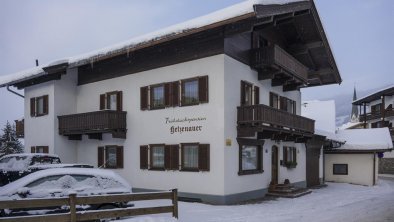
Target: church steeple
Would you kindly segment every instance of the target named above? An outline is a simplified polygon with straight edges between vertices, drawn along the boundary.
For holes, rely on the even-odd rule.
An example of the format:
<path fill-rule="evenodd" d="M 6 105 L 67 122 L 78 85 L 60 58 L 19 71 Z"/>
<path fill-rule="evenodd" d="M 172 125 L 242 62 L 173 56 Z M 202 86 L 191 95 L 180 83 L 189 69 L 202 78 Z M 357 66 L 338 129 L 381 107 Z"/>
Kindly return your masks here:
<path fill-rule="evenodd" d="M 351 120 L 351 122 L 359 122 L 359 115 L 358 111 L 357 106 L 352 104 Z M 356 90 L 354 86 L 353 101 L 357 100 Z"/>

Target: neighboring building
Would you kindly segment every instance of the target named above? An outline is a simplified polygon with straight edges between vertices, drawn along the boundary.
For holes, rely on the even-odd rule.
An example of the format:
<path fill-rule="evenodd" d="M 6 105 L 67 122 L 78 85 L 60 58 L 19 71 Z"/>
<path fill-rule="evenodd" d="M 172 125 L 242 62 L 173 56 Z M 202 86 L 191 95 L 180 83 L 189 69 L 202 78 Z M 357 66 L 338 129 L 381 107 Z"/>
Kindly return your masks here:
<path fill-rule="evenodd" d="M 389 132 L 386 128 L 381 128 L 377 129 L 351 129 L 338 131 L 336 135 L 337 140 L 347 142 L 338 148 L 326 149 L 324 153 L 325 159 L 325 181 L 342 182 L 370 186 L 375 185 L 378 179 L 378 164 L 380 159 L 378 156 L 385 152 L 392 152 L 393 146 Z"/>
<path fill-rule="evenodd" d="M 178 188 L 181 196 L 221 204 L 262 197 L 268 190 L 269 185 L 275 186 L 287 179 L 296 186 L 305 187 L 308 169 L 317 169 L 319 155 L 313 155 L 313 161 L 308 161 L 306 144 L 314 135 L 314 121 L 301 116 L 301 93 L 299 88 L 341 83 L 341 78 L 313 1 L 283 1 L 287 4 L 264 4 L 271 1 L 262 0 L 244 2 L 199 18 L 131 40 L 126 43 L 84 55 L 52 63 L 0 79 L 0 87 L 13 86 L 24 89 L 25 101 L 24 137 L 27 151 L 47 150 L 59 155 L 63 162 L 80 162 L 115 170 L 129 181 L 136 191 L 163 190 Z M 319 183 L 319 170 L 310 177 Z"/>
<path fill-rule="evenodd" d="M 360 121 L 362 124 L 363 128 L 377 128 L 388 127 L 393 142 L 394 140 L 394 130 L 393 126 L 394 120 L 394 85 L 386 88 L 370 94 L 362 98 L 355 100 L 352 104 L 359 106 L 360 113 Z M 379 173 L 389 173 L 394 174 L 394 152 L 386 153 L 380 162 L 379 167 Z"/>
<path fill-rule="evenodd" d="M 323 177 L 323 181 L 339 182 L 343 182 L 370 186 L 376 184 L 379 158 L 384 152 L 392 151 L 393 146 L 389 132 L 387 128 L 375 129 L 351 129 L 335 131 L 335 101 L 305 101 L 302 107 L 302 115 L 311 118 L 315 119 L 315 137 L 319 135 L 324 138 L 325 142 L 320 147 L 325 150 L 320 162 L 323 163 L 323 169 L 324 173 L 320 173 Z"/>
<path fill-rule="evenodd" d="M 359 112 L 357 106 L 357 105 L 352 104 L 352 110 L 350 116 L 350 121 L 346 123 L 345 123 L 338 128 L 338 130 L 353 129 L 363 128 L 363 124 L 359 121 Z M 354 87 L 353 100 L 351 101 L 356 101 L 357 99 L 356 90 Z"/>

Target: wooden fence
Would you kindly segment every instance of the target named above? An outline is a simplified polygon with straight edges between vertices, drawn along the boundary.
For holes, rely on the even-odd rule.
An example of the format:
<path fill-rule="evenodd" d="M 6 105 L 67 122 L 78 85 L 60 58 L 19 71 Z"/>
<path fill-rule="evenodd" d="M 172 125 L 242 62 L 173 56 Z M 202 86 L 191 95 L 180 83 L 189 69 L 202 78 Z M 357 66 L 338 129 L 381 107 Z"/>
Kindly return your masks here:
<path fill-rule="evenodd" d="M 175 190 L 164 192 L 138 193 L 132 194 L 121 194 L 94 196 L 87 196 L 77 197 L 76 194 L 70 194 L 69 197 L 59 198 L 14 200 L 6 201 L 0 201 L 0 209 L 13 209 L 46 208 L 62 206 L 66 205 L 70 207 L 69 213 L 61 213 L 42 215 L 21 216 L 15 217 L 0 217 L 0 222 L 22 222 L 26 221 L 37 222 L 70 222 L 93 220 L 131 216 L 165 213 L 172 213 L 173 217 L 178 218 L 178 204 L 177 189 L 173 189 Z M 172 205 L 166 206 L 160 206 L 144 208 L 119 208 L 100 210 L 90 210 L 76 211 L 76 205 L 98 204 L 118 202 L 140 201 L 147 200 L 158 200 L 160 199 L 165 199 L 172 200 Z"/>

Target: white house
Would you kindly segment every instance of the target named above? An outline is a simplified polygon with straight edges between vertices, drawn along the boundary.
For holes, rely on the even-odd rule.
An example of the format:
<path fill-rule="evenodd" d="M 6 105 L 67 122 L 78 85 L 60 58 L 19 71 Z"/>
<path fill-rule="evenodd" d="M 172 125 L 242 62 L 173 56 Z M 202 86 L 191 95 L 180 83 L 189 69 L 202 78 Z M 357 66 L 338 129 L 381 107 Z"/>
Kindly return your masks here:
<path fill-rule="evenodd" d="M 378 128 L 374 129 L 351 129 L 338 131 L 336 135 L 339 140 L 345 141 L 345 144 L 338 148 L 325 150 L 325 181 L 342 182 L 370 186 L 375 185 L 378 179 L 378 164 L 380 159 L 379 156 L 385 152 L 392 151 L 393 147 L 393 144 L 391 140 L 390 134 L 387 128 Z"/>
<path fill-rule="evenodd" d="M 314 170 L 318 156 L 311 156 L 310 167 L 305 143 L 314 136 L 314 120 L 300 116 L 301 96 L 300 88 L 341 83 L 341 78 L 313 1 L 300 1 L 288 0 L 275 2 L 264 0 L 244 2 L 199 18 L 130 40 L 124 43 L 79 56 L 66 59 L 1 78 L 0 87 L 14 86 L 24 90 L 25 109 L 24 132 L 26 151 L 57 153 L 64 162 L 81 162 L 115 170 L 130 182 L 136 191 L 162 190 L 178 188 L 181 196 L 219 204 L 231 203 L 264 196 L 270 184 L 274 186 L 288 180 L 294 185 L 303 187 L 307 185 L 307 174 L 314 181 L 319 181 L 319 173 L 308 174 L 308 170 Z"/>

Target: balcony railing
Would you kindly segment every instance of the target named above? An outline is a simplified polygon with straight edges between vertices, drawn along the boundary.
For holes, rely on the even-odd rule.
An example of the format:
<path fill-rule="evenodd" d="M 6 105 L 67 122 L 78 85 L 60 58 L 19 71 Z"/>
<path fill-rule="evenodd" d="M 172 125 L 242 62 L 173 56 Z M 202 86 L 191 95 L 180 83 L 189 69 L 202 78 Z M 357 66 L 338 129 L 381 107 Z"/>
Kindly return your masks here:
<path fill-rule="evenodd" d="M 377 119 L 381 119 L 383 116 L 383 112 L 373 112 L 371 113 L 361 114 L 360 117 L 360 122 L 373 120 Z M 389 117 L 394 116 L 394 109 L 392 108 L 390 108 L 385 110 L 384 115 L 385 117 Z M 366 117 L 366 121 L 365 119 Z"/>
<path fill-rule="evenodd" d="M 58 116 L 59 124 L 59 135 L 68 135 L 89 134 L 94 133 L 117 132 L 126 132 L 126 112 L 123 111 L 105 110 L 104 111 L 100 111 L 84 113 L 68 115 Z"/>
<path fill-rule="evenodd" d="M 24 119 L 20 120 L 15 120 L 15 122 L 16 136 L 19 138 L 24 138 Z"/>
<path fill-rule="evenodd" d="M 292 75 L 296 77 L 306 83 L 308 79 L 308 68 L 301 63 L 296 59 L 284 50 L 277 45 L 273 45 L 271 46 L 267 46 L 261 47 L 257 49 L 252 50 L 252 66 L 256 68 L 267 68 L 265 67 L 273 68 L 279 71 L 283 70 Z"/>
<path fill-rule="evenodd" d="M 281 110 L 277 109 L 261 104 L 260 105 L 244 106 L 238 107 L 238 126 L 247 125 L 257 126 L 267 124 L 275 128 L 287 128 L 287 129 L 299 132 L 309 133 L 314 134 L 314 120 L 310 119 L 300 116 Z"/>

